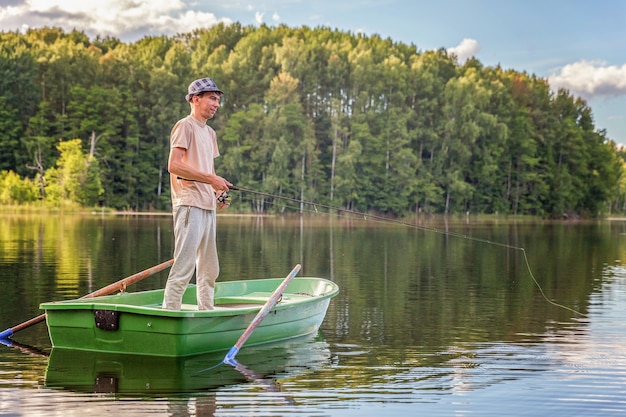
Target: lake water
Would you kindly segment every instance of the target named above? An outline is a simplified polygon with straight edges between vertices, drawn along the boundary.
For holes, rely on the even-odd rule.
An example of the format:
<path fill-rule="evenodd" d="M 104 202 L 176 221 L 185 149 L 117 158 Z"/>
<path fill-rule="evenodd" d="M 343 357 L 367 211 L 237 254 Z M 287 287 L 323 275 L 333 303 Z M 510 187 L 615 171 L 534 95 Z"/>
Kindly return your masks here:
<path fill-rule="evenodd" d="M 283 217 L 219 217 L 218 236 L 222 280 L 286 276 L 296 263 L 303 264 L 299 276 L 319 276 L 338 282 L 341 292 L 331 303 L 319 334 L 272 345 L 242 348 L 237 357 L 244 369 L 224 365 L 207 371 L 223 357 L 221 353 L 182 359 L 137 358 L 58 351 L 51 346 L 44 322 L 15 333 L 10 346 L 0 345 L 0 414 L 16 416 L 152 415 L 175 416 L 505 416 L 609 416 L 626 414 L 626 266 L 626 221 L 561 223 L 534 221 L 423 220 L 418 226 L 321 214 Z M 173 240 L 170 216 L 32 215 L 3 214 L 0 218 L 0 331 L 41 314 L 40 302 L 75 298 L 172 258 Z M 129 291 L 162 288 L 168 276 L 165 270 L 134 285 Z"/>

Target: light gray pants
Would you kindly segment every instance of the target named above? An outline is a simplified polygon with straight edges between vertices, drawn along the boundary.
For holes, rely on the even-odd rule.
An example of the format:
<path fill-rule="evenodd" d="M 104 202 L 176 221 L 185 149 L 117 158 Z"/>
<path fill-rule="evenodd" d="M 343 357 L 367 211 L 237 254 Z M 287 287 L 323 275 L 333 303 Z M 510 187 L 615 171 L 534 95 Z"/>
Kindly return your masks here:
<path fill-rule="evenodd" d="M 170 270 L 164 293 L 163 309 L 180 310 L 183 294 L 196 271 L 197 297 L 198 310 L 213 310 L 214 298 L 214 288 L 219 272 L 219 264 L 216 243 L 216 215 L 214 210 L 206 210 L 189 206 L 179 206 L 173 210 L 175 244 L 174 255 L 174 263 Z"/>

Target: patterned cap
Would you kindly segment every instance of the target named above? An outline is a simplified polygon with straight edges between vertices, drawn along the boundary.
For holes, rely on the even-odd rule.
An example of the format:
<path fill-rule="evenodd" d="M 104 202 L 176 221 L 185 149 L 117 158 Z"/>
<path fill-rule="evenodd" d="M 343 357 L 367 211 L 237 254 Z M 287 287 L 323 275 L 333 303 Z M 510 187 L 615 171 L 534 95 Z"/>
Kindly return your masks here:
<path fill-rule="evenodd" d="M 208 91 L 217 92 L 223 95 L 223 92 L 219 89 L 214 81 L 210 78 L 203 78 L 193 81 L 188 87 L 188 93 L 185 97 L 186 101 L 190 102 L 192 97 L 193 96 L 203 92 L 210 92 Z"/>

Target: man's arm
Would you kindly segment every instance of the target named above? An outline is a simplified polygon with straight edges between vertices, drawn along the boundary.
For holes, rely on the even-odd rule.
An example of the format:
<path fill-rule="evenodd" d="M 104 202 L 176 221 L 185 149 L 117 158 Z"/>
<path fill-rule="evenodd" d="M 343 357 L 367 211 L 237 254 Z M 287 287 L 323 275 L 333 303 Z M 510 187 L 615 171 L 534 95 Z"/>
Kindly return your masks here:
<path fill-rule="evenodd" d="M 186 153 L 186 149 L 177 147 L 173 147 L 170 151 L 168 163 L 168 170 L 171 175 L 189 180 L 193 180 L 210 184 L 216 192 L 226 192 L 232 184 L 225 179 L 212 173 L 207 173 L 196 170 L 184 162 L 184 158 Z"/>

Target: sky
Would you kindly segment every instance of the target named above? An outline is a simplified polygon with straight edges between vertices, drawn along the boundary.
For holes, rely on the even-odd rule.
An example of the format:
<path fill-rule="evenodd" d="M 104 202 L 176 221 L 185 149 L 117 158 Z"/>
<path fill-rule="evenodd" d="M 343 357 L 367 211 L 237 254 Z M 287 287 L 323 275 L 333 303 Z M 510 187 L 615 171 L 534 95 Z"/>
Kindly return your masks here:
<path fill-rule="evenodd" d="M 473 56 L 486 66 L 496 66 L 536 75 L 548 80 L 553 89 L 566 88 L 572 95 L 584 98 L 593 112 L 596 129 L 606 131 L 608 137 L 619 144 L 626 145 L 626 0 L 382 0 L 250 0 L 244 1 L 230 0 L 0 0 L 0 31 L 24 31 L 30 28 L 59 27 L 69 31 L 77 29 L 91 36 L 113 36 L 125 42 L 134 42 L 145 36 L 173 35 L 224 23 L 240 22 L 244 26 L 250 25 L 326 27 L 356 34 L 375 35 L 416 46 L 419 52 L 443 48 L 456 54 L 460 63 Z"/>

